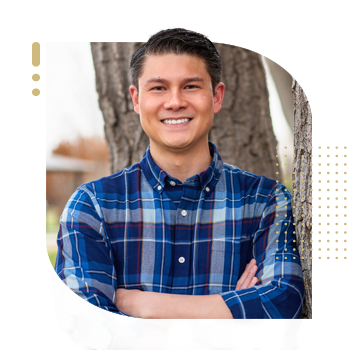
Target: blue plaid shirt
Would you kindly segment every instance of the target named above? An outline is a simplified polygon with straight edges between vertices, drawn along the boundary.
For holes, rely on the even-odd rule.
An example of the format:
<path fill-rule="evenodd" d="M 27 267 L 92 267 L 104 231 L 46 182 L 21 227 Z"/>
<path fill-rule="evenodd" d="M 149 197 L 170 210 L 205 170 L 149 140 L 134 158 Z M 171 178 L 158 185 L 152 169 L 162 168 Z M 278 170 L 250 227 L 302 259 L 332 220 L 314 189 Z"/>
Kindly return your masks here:
<path fill-rule="evenodd" d="M 304 289 L 300 259 L 296 248 L 291 205 L 291 194 L 282 184 L 268 178 L 245 172 L 235 166 L 224 164 L 214 145 L 209 144 L 213 160 L 211 166 L 205 171 L 188 179 L 183 183 L 171 177 L 154 163 L 149 147 L 140 162 L 113 175 L 80 186 L 71 197 L 62 213 L 58 238 L 58 253 L 56 263 L 56 272 L 69 288 L 94 305 L 116 313 L 122 314 L 116 307 L 115 292 L 118 287 L 163 293 L 194 295 L 220 294 L 235 318 L 300 318 L 303 303 Z M 258 283 L 252 288 L 235 291 L 236 283 L 252 258 L 257 260 L 257 273 Z"/>

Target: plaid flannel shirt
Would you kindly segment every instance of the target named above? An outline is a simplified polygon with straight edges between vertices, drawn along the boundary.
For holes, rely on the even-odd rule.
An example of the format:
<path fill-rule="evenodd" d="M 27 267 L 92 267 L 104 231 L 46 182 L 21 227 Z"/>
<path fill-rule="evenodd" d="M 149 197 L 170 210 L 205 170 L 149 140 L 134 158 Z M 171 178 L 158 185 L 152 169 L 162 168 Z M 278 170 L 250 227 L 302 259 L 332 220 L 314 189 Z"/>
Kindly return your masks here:
<path fill-rule="evenodd" d="M 81 185 L 70 198 L 61 216 L 57 242 L 58 248 L 52 287 L 54 306 L 60 331 L 74 343 L 85 349 L 126 349 L 136 344 L 149 328 L 149 324 L 118 311 L 115 302 L 116 288 L 136 289 L 161 293 L 196 295 L 220 294 L 231 312 L 242 338 L 250 328 L 263 327 L 265 336 L 272 325 L 266 326 L 266 320 L 281 320 L 277 325 L 284 328 L 281 341 L 286 342 L 292 338 L 300 320 L 304 297 L 304 284 L 299 254 L 295 244 L 296 236 L 294 232 L 291 200 L 292 196 L 284 185 L 262 175 L 255 175 L 223 162 L 214 144 L 209 141 L 209 149 L 213 159 L 210 167 L 201 173 L 193 176 L 183 183 L 170 176 L 156 165 L 152 158 L 149 145 L 141 161 L 110 176 Z M 235 291 L 235 287 L 246 266 L 252 258 L 256 259 L 258 283 L 252 288 Z"/>

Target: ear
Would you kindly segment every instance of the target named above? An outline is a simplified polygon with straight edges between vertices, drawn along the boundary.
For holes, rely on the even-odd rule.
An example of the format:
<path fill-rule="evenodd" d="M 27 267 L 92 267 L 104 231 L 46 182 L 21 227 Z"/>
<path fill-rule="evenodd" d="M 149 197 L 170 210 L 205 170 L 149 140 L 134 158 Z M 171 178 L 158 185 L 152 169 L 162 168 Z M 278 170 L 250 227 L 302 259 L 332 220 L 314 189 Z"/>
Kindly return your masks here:
<path fill-rule="evenodd" d="M 217 84 L 216 88 L 215 86 L 214 104 L 214 114 L 218 113 L 221 109 L 221 108 L 223 101 L 225 89 L 225 85 L 221 82 Z"/>
<path fill-rule="evenodd" d="M 139 97 L 137 87 L 135 85 L 131 85 L 129 89 L 133 103 L 134 107 L 134 111 L 138 114 L 140 114 L 139 103 Z"/>

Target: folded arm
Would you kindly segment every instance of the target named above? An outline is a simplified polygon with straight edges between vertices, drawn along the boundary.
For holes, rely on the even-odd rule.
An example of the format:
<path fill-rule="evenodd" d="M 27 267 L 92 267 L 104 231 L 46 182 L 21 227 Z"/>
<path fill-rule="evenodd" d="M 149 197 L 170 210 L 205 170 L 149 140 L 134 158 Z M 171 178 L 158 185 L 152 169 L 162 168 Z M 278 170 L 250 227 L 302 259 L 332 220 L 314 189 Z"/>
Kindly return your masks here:
<path fill-rule="evenodd" d="M 232 314 L 220 294 L 206 295 L 186 295 L 170 294 L 151 292 L 137 290 L 117 289 L 116 296 L 116 304 L 119 310 L 134 317 L 145 318 L 170 319 L 233 319 Z M 249 288 L 255 285 L 258 280 L 255 276 L 257 270 L 256 261 L 252 260 L 247 266 L 237 284 L 236 290 Z"/>
<path fill-rule="evenodd" d="M 227 319 L 232 318 L 232 314 L 219 294 L 213 295 L 183 295 L 159 293 L 136 290 L 118 289 L 116 297 L 118 309 L 132 316 L 141 318 L 170 319 Z"/>

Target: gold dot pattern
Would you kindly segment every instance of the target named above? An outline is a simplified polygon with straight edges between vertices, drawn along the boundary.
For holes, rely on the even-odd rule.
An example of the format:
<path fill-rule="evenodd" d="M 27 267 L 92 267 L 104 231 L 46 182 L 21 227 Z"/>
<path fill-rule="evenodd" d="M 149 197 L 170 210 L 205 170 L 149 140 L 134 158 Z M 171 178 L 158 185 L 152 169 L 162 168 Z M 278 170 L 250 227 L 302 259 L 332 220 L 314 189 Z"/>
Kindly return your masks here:
<path fill-rule="evenodd" d="M 285 174 L 284 179 L 284 183 L 287 188 L 288 184 L 289 186 L 291 194 L 292 192 L 293 200 L 295 200 L 295 194 L 296 188 L 292 189 L 293 183 L 292 184 L 288 183 L 288 173 L 287 169 L 283 169 Z M 279 156 L 286 158 L 286 162 L 288 158 L 287 154 L 284 154 Z M 310 259 L 313 259 L 313 255 L 312 252 L 313 248 L 311 248 L 310 257 Z M 311 230 L 312 234 L 311 244 L 312 242 L 313 244 L 313 230 Z M 311 170 L 311 177 L 313 174 L 313 169 L 312 167 Z M 299 254 L 301 260 L 305 258 Z M 276 233 L 278 236 L 280 233 L 278 230 Z M 276 240 L 277 244 L 279 242 L 278 237 Z M 313 167 L 313 163 L 311 161 L 310 165 Z M 283 164 L 285 165 L 283 166 L 287 166 L 287 162 Z M 303 162 L 301 166 L 306 166 Z M 302 197 L 301 199 L 302 201 L 306 198 Z M 280 257 L 276 256 L 276 260 L 280 259 L 278 258 Z M 279 165 L 279 163 L 276 163 L 277 168 Z M 313 144 L 310 149 L 313 150 Z M 284 149 L 287 150 L 287 146 L 285 146 Z M 296 240 L 293 240 L 293 243 L 296 243 Z M 313 212 L 312 205 L 311 207 L 311 211 Z M 275 158 L 279 158 L 278 154 Z M 304 154 L 300 157 L 304 158 Z M 275 174 L 279 174 L 278 170 Z M 302 234 L 306 233 L 302 230 Z M 284 240 L 285 243 L 287 243 L 287 240 Z M 279 196 L 275 198 L 278 200 Z M 311 155 L 311 158 L 313 158 L 313 155 Z M 294 162 L 292 166 L 295 166 Z M 284 197 L 285 200 L 288 197 Z M 293 214 L 293 217 L 295 217 L 295 214 Z M 277 222 L 276 225 L 280 225 Z M 305 223 L 301 223 L 302 226 Z M 285 234 L 287 234 L 287 231 L 285 231 Z M 278 248 L 276 248 L 276 251 L 278 251 Z M 287 251 L 287 248 L 285 248 L 285 251 Z M 294 256 L 293 259 L 297 259 Z M 301 148 L 304 149 L 303 145 Z M 293 250 L 296 251 L 295 247 Z M 301 250 L 304 251 L 303 247 Z M 278 146 L 276 148 L 278 151 Z M 295 236 L 295 231 L 293 233 Z M 275 216 L 279 216 L 278 214 Z M 294 221 L 294 225 L 295 227 L 295 223 Z M 311 182 L 313 183 L 312 179 Z M 295 155 L 292 156 L 295 157 Z M 304 182 L 303 179 L 302 182 Z M 302 191 L 304 191 L 303 188 Z M 301 207 L 304 208 L 304 206 Z M 284 224 L 287 225 L 287 223 Z M 304 242 L 304 240 L 301 241 Z M 284 258 L 287 259 L 287 257 Z M 313 189 L 312 192 L 313 194 Z"/>
<path fill-rule="evenodd" d="M 32 64 L 35 68 L 36 67 L 40 66 L 40 45 L 38 42 L 34 42 L 32 45 Z M 32 75 L 32 79 L 35 83 L 36 82 L 40 80 L 40 75 L 36 73 Z M 34 88 L 32 91 L 32 95 L 34 96 L 38 96 L 40 95 L 40 91 L 38 88 Z"/>
<path fill-rule="evenodd" d="M 346 255 L 348 248 L 346 239 L 337 239 L 334 237 L 347 234 L 346 228 L 347 224 L 346 219 L 347 199 L 346 194 L 348 190 L 346 187 L 349 177 L 346 171 L 347 163 L 340 160 L 342 159 L 346 160 L 347 156 L 346 152 L 347 146 L 339 147 L 333 147 L 327 146 L 327 155 L 321 154 L 321 146 L 316 147 L 318 150 L 316 155 L 311 154 L 312 150 L 301 147 L 294 146 L 292 160 L 293 170 L 289 173 L 294 175 L 299 181 L 299 188 L 295 187 L 295 180 L 292 180 L 290 184 L 293 201 L 293 209 L 296 209 L 296 200 L 303 202 L 307 201 L 311 210 L 307 215 L 298 213 L 298 217 L 297 221 L 300 226 L 300 236 L 305 234 L 306 225 L 312 229 L 312 200 L 316 201 L 318 207 L 317 224 L 320 230 L 318 232 L 320 239 L 325 234 L 331 238 L 326 240 L 319 239 L 315 241 L 316 246 L 311 248 L 304 245 L 306 242 L 313 243 L 313 240 L 308 240 L 300 239 L 299 253 L 301 260 L 309 259 L 313 259 L 312 252 L 315 251 L 319 256 L 314 258 L 323 259 L 347 259 Z M 313 172 L 311 167 L 316 167 L 315 175 L 336 175 L 337 180 L 325 180 L 321 179 L 316 181 L 316 188 L 312 188 L 315 185 L 307 186 L 307 181 L 313 182 L 312 178 Z M 280 163 L 276 163 L 277 170 L 276 174 L 288 175 L 288 170 L 281 172 L 282 166 L 288 167 L 288 157 L 280 147 L 280 155 L 276 154 L 276 158 L 283 157 L 285 161 L 280 166 Z M 326 156 L 327 163 L 320 162 L 315 164 L 312 163 L 312 156 L 320 158 Z M 313 199 L 312 192 L 317 191 L 320 196 Z M 325 197 L 321 196 L 323 192 L 328 195 Z M 287 181 L 285 176 L 283 181 L 286 185 Z M 323 251 L 329 255 L 321 255 Z M 294 244 L 299 239 L 297 235 L 297 240 L 293 240 Z M 333 165 L 337 171 L 332 171 Z M 293 213 L 294 220 L 296 218 L 295 212 Z M 283 148 L 287 150 L 287 145 Z M 323 183 L 327 186 L 322 187 Z M 303 204 L 300 208 L 304 209 Z M 321 170 L 330 170 L 325 172 Z M 277 238 L 276 242 L 280 242 Z M 297 259 L 294 255 L 293 259 Z M 327 227 L 328 230 L 323 230 Z"/>

